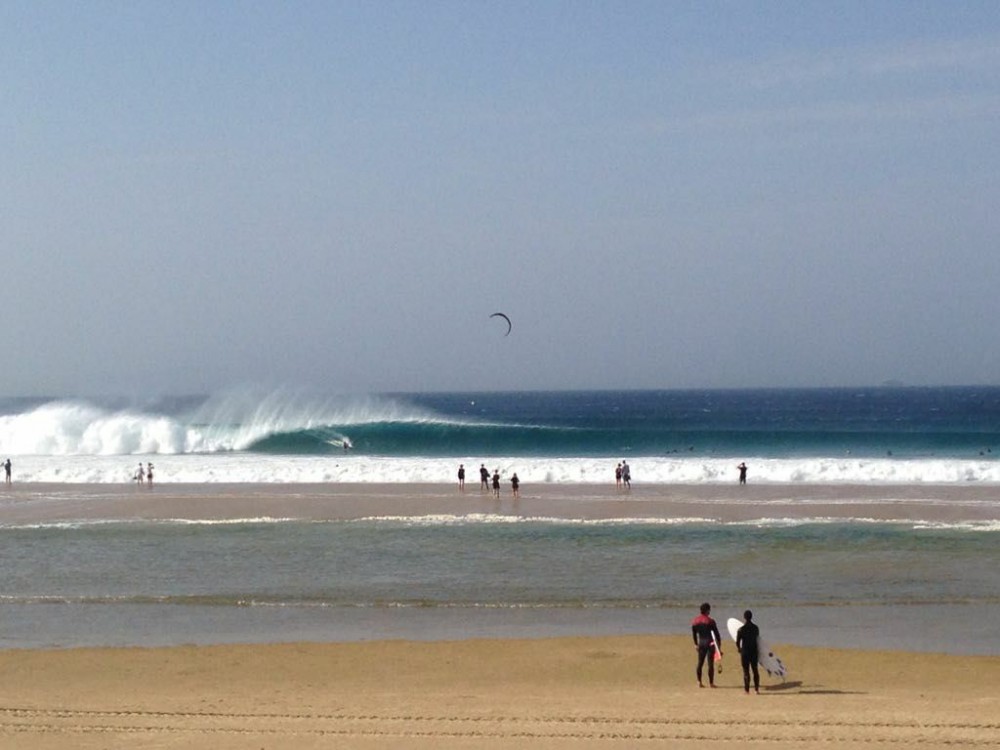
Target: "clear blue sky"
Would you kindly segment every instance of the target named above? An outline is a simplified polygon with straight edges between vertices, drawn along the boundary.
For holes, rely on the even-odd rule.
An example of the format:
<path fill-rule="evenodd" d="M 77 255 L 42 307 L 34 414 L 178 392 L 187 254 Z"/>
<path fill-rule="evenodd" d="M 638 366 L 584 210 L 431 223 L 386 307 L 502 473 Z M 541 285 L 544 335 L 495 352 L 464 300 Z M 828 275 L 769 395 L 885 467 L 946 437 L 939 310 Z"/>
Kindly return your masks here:
<path fill-rule="evenodd" d="M 67 2 L 0 2 L 0 318 L 5 340 L 0 395 L 210 392 L 245 383 L 307 386 L 336 391 L 382 390 L 857 385 L 896 379 L 915 384 L 1000 383 L 1000 4 L 993 2 Z M 510 337 L 490 314 L 499 309 L 515 321 Z"/>

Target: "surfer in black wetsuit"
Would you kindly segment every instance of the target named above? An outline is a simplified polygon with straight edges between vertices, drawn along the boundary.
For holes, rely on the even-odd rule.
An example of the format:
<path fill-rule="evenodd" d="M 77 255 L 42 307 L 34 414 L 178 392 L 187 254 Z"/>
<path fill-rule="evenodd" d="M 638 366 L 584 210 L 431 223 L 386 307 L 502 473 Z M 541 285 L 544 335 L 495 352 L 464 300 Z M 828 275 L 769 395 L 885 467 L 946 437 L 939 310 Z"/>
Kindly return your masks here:
<path fill-rule="evenodd" d="M 746 484 L 747 472 L 747 467 L 745 463 L 741 463 L 737 468 L 739 472 L 739 484 L 744 485 Z"/>
<path fill-rule="evenodd" d="M 745 692 L 749 695 L 750 675 L 752 669 L 755 693 L 759 694 L 759 674 L 758 670 L 759 650 L 759 628 L 752 621 L 752 612 L 748 609 L 744 614 L 744 625 L 738 629 L 736 636 L 736 647 L 740 655 L 744 681 Z"/>
<path fill-rule="evenodd" d="M 700 615 L 693 619 L 691 627 L 692 634 L 698 654 L 696 674 L 699 687 L 704 687 L 702 680 L 703 668 L 706 658 L 708 662 L 708 675 L 710 687 L 714 688 L 714 677 L 715 673 L 714 658 L 714 652 L 717 647 L 719 656 L 722 657 L 721 638 L 716 622 L 710 617 L 711 605 L 706 602 L 700 606 Z"/>

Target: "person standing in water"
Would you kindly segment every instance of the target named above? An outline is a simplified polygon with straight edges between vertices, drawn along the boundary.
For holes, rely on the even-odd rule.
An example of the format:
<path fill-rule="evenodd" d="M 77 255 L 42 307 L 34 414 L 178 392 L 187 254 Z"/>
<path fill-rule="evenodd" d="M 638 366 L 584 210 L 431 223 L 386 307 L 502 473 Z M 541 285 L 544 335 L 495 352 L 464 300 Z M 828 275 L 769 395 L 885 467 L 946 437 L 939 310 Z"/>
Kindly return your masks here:
<path fill-rule="evenodd" d="M 739 485 L 746 485 L 747 468 L 746 463 L 742 462 L 737 468 L 739 472 Z"/>
<path fill-rule="evenodd" d="M 147 462 L 146 477 L 148 487 L 152 488 L 153 482 L 153 466 L 151 462 Z"/>
<path fill-rule="evenodd" d="M 721 645 L 721 636 L 716 623 L 710 615 L 711 607 L 709 603 L 705 602 L 700 607 L 700 614 L 693 619 L 691 629 L 694 642 L 698 656 L 696 674 L 699 687 L 704 687 L 702 679 L 703 667 L 707 658 L 708 664 L 708 677 L 710 687 L 714 688 L 715 667 L 714 662 L 714 652 L 717 647 L 720 658 L 722 654 Z"/>
<path fill-rule="evenodd" d="M 145 472 L 143 464 L 141 462 L 138 464 L 138 468 L 135 477 L 136 482 L 140 485 L 144 484 L 145 476 Z"/>
<path fill-rule="evenodd" d="M 624 459 L 622 462 L 622 480 L 625 488 L 630 490 L 631 486 L 631 478 L 630 467 Z"/>
<path fill-rule="evenodd" d="M 500 496 L 500 476 L 499 469 L 496 469 L 492 477 L 492 482 L 493 494 L 498 500 Z"/>
<path fill-rule="evenodd" d="M 5 477 L 5 483 L 9 485 L 12 483 L 12 466 L 11 461 L 8 457 L 4 463 Z"/>
<path fill-rule="evenodd" d="M 481 482 L 480 487 L 481 491 L 489 491 L 489 482 L 490 476 L 488 470 L 485 468 L 485 464 L 481 464 L 480 473 Z"/>
<path fill-rule="evenodd" d="M 519 498 L 519 479 L 516 472 L 514 472 L 511 478 L 512 493 L 515 500 Z"/>
<path fill-rule="evenodd" d="M 464 464 L 460 464 L 458 471 L 458 478 L 459 490 L 464 493 L 465 479 L 465 473 Z"/>
<path fill-rule="evenodd" d="M 752 669 L 753 682 L 755 693 L 759 694 L 759 685 L 760 681 L 758 668 L 759 652 L 759 627 L 752 622 L 752 611 L 747 609 L 744 613 L 744 625 L 739 628 L 736 635 L 736 647 L 740 655 L 744 681 L 745 692 L 749 695 L 750 681 L 750 674 Z"/>

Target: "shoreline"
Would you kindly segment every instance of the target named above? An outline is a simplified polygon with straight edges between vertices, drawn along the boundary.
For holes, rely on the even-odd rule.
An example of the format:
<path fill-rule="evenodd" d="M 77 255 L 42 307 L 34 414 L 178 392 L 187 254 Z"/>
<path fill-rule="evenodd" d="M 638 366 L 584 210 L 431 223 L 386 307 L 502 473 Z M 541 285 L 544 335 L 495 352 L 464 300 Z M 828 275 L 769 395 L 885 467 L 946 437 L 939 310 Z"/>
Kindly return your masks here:
<path fill-rule="evenodd" d="M 120 748 L 257 748 L 382 747 L 511 750 L 526 748 L 618 748 L 637 741 L 655 747 L 719 749 L 750 741 L 778 748 L 870 747 L 872 742 L 933 747 L 995 744 L 1000 703 L 1000 656 L 961 657 L 893 651 L 868 652 L 775 645 L 790 670 L 785 684 L 762 675 L 761 695 L 744 695 L 735 649 L 728 642 L 716 691 L 694 686 L 694 652 L 688 635 L 539 639 L 496 639 L 441 642 L 382 641 L 342 644 L 289 643 L 280 645 L 0 651 L 0 737 L 26 750 Z"/>

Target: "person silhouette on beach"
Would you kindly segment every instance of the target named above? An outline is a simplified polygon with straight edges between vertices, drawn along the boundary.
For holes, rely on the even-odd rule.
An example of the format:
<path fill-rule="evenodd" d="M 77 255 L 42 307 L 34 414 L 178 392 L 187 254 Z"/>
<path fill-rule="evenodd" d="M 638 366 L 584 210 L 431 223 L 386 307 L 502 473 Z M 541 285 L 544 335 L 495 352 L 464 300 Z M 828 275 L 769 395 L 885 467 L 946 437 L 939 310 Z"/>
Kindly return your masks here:
<path fill-rule="evenodd" d="M 622 470 L 622 481 L 626 489 L 631 489 L 631 480 L 630 467 L 624 459 L 621 466 Z"/>
<path fill-rule="evenodd" d="M 759 694 L 759 685 L 760 681 L 758 668 L 759 652 L 759 627 L 752 622 L 752 611 L 747 609 L 744 613 L 744 625 L 739 628 L 736 635 L 736 647 L 740 655 L 744 681 L 745 692 L 749 695 L 750 679 L 751 669 L 755 693 Z"/>
<path fill-rule="evenodd" d="M 458 471 L 458 482 L 460 491 L 464 493 L 465 481 L 465 473 L 464 464 L 460 464 Z"/>
<path fill-rule="evenodd" d="M 721 637 L 716 623 L 710 615 L 711 607 L 709 603 L 705 602 L 700 607 L 700 614 L 692 620 L 691 630 L 698 657 L 696 672 L 698 687 L 704 687 L 702 680 L 703 670 L 706 658 L 708 662 L 708 677 L 710 687 L 714 688 L 715 667 L 714 662 L 714 652 L 718 648 L 718 655 L 722 656 Z"/>
<path fill-rule="evenodd" d="M 737 468 L 739 472 L 739 484 L 744 485 L 746 484 L 747 467 L 745 463 L 741 461 L 741 463 Z"/>
<path fill-rule="evenodd" d="M 512 474 L 511 480 L 512 492 L 514 499 L 519 499 L 519 486 L 520 482 L 516 472 Z"/>
<path fill-rule="evenodd" d="M 622 464 L 619 462 L 616 467 L 615 471 L 616 489 L 621 489 L 622 481 Z"/>
<path fill-rule="evenodd" d="M 9 485 L 12 483 L 12 466 L 11 461 L 8 457 L 3 465 L 5 472 L 5 483 Z"/>
<path fill-rule="evenodd" d="M 152 488 L 153 483 L 153 466 L 151 462 L 147 462 L 146 477 L 148 487 Z"/>
<path fill-rule="evenodd" d="M 496 498 L 500 498 L 500 476 L 499 469 L 496 469 L 492 477 L 492 483 L 493 493 Z"/>
<path fill-rule="evenodd" d="M 481 491 L 485 490 L 488 491 L 489 489 L 489 482 L 490 478 L 489 471 L 486 469 L 484 464 L 481 464 L 480 473 L 481 482 L 480 487 Z"/>
<path fill-rule="evenodd" d="M 144 483 L 145 475 L 145 471 L 142 463 L 140 461 L 135 477 L 136 482 L 140 485 Z"/>

